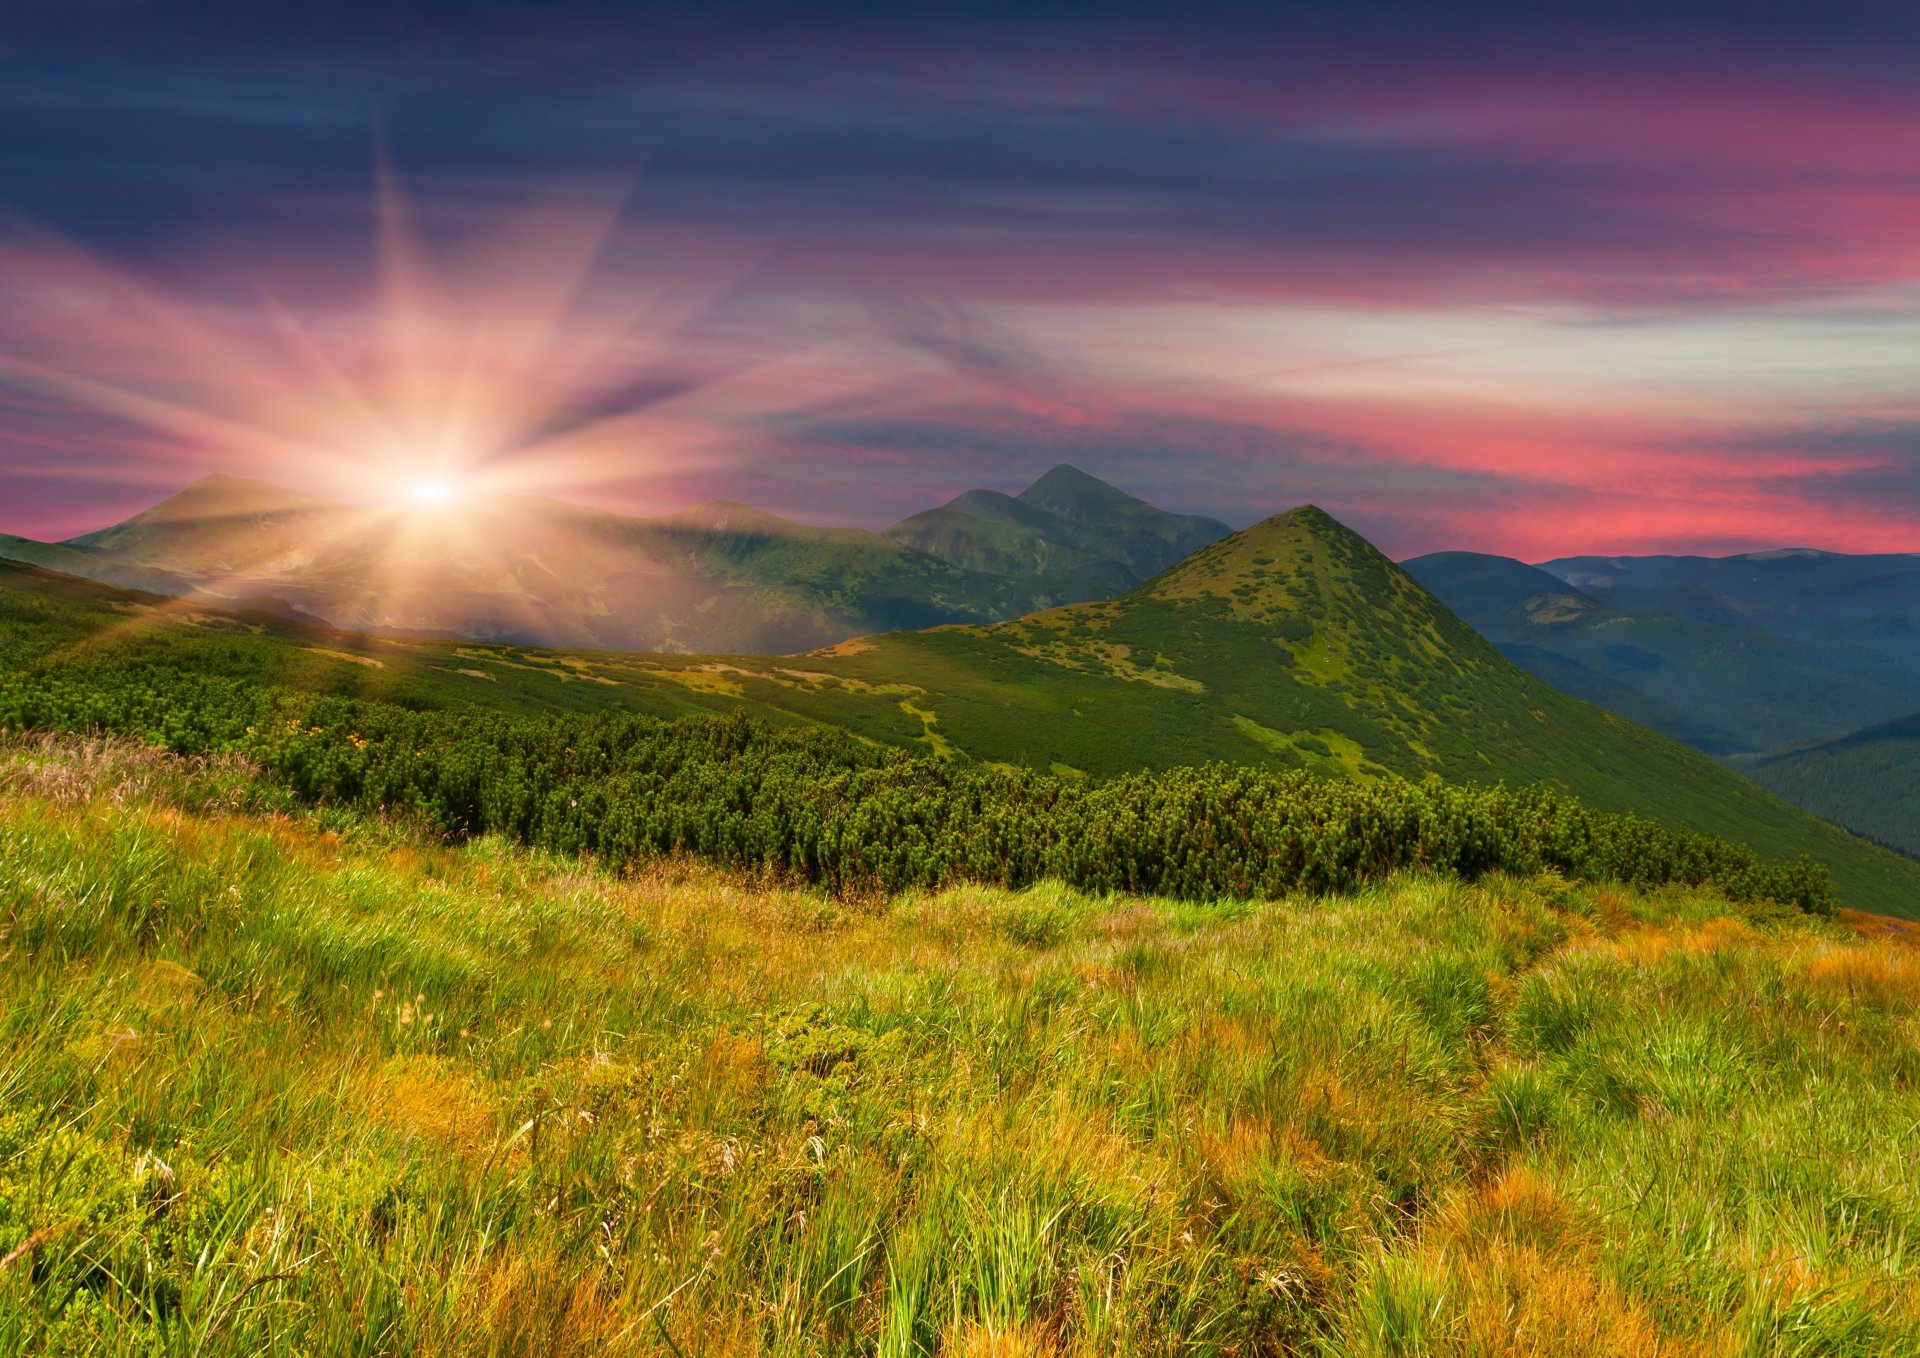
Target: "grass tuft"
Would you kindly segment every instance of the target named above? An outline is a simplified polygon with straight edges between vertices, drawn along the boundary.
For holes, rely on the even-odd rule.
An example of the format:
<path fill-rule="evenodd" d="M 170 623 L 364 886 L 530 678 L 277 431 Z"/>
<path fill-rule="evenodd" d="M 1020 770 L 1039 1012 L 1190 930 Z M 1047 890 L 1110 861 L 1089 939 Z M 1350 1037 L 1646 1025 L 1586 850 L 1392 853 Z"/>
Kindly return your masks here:
<path fill-rule="evenodd" d="M 0 755 L 0 1350 L 54 1354 L 1445 1354 L 1920 1354 L 1920 1193 L 1908 1130 L 1920 1122 L 1915 953 L 1908 937 L 1689 891 L 1491 875 L 1477 884 L 1408 875 L 1348 895 L 1224 903 L 966 887 L 861 903 L 669 859 L 624 876 L 488 838 L 450 847 L 387 824 L 262 804 L 240 771 L 112 745 L 40 743 Z"/>

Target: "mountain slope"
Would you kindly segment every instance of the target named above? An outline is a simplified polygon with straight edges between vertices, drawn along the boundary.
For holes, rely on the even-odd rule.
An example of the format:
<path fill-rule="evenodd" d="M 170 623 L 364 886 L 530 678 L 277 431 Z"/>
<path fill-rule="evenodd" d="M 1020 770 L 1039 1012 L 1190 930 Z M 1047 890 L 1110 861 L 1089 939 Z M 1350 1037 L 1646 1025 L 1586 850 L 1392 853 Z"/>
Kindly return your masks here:
<path fill-rule="evenodd" d="M 1510 559 L 1470 553 L 1442 553 L 1407 561 L 1405 568 L 1503 651 L 1550 683 L 1717 755 L 1752 752 L 1826 736 L 1902 714 L 1920 703 L 1920 671 L 1885 651 L 1834 641 L 1776 635 L 1751 626 L 1627 610 L 1572 587 L 1555 575 Z"/>
<path fill-rule="evenodd" d="M 540 497 L 500 497 L 435 512 L 359 508 L 235 477 L 207 477 L 132 519 L 65 544 L 89 559 L 63 563 L 100 579 L 107 569 L 161 573 L 113 580 L 240 602 L 273 601 L 346 628 L 625 650 L 791 652 L 871 631 L 1012 616 L 1074 595 L 1038 579 L 969 571 L 863 530 L 812 528 L 725 501 L 657 519 L 628 518 Z"/>
<path fill-rule="evenodd" d="M 1762 786 L 1789 801 L 1913 855 L 1920 856 L 1920 712 L 1823 743 L 1738 762 L 1736 766 Z"/>
<path fill-rule="evenodd" d="M 1056 580 L 1078 600 L 1106 597 L 1137 584 L 1232 531 L 1218 520 L 1164 511 L 1065 464 L 1060 464 L 1015 497 L 984 490 L 967 491 L 945 505 L 914 516 L 884 531 L 887 537 L 967 569 Z"/>
<path fill-rule="evenodd" d="M 44 542 L 8 534 L 0 534 L 0 560 L 29 564 L 68 575 L 123 587 L 165 594 L 186 592 L 192 586 L 187 580 L 167 572 L 144 567 L 124 565 L 71 546 Z"/>
<path fill-rule="evenodd" d="M 1554 690 L 1514 665 L 1372 546 L 1317 509 L 1304 508 L 1238 532 L 1119 599 L 1054 609 L 1012 622 L 866 639 L 809 660 L 807 668 L 896 690 L 925 726 L 924 742 L 984 759 L 1094 775 L 1220 759 L 1309 769 L 1334 776 L 1436 776 L 1452 781 L 1550 783 L 1608 810 L 1631 811 L 1787 853 L 1812 852 L 1832 863 L 1844 895 L 1894 913 L 1920 913 L 1920 869 L 1782 804 L 1692 750 Z"/>
<path fill-rule="evenodd" d="M 1631 812 L 1744 842 L 1777 859 L 1808 852 L 1830 865 L 1843 904 L 1893 914 L 1920 916 L 1920 866 L 1788 807 L 1694 751 L 1556 691 L 1525 673 L 1357 535 L 1311 507 L 1277 517 L 1219 542 L 1119 599 L 1050 609 L 1012 622 L 873 636 L 794 658 L 561 653 L 319 633 L 284 623 L 169 618 L 161 608 L 144 635 L 118 605 L 101 609 L 96 642 L 60 650 L 81 684 L 103 667 L 175 656 L 178 663 L 236 680 L 290 684 L 290 652 L 304 687 L 387 698 L 413 706 L 611 707 L 657 713 L 746 711 L 778 720 L 829 723 L 901 748 L 1085 776 L 1223 760 L 1359 779 L 1402 777 L 1559 786 L 1602 810 Z"/>

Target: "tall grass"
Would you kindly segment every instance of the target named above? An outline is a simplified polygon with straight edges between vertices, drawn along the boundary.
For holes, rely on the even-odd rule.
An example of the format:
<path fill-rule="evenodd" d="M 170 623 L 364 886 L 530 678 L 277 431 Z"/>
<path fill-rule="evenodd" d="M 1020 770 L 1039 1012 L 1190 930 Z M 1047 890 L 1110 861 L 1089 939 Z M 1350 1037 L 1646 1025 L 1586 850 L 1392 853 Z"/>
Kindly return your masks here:
<path fill-rule="evenodd" d="M 0 813 L 0 1350 L 59 1354 L 734 1353 L 1882 1354 L 1919 1352 L 1920 952 L 1798 913 L 1733 906 L 1719 896 L 1492 877 L 1475 886 L 1411 877 L 1340 899 L 1211 904 L 1083 895 L 1052 886 L 902 896 L 867 907 L 671 861 L 625 878 L 484 839 L 453 850 L 365 820 L 283 813 L 237 766 L 190 767 L 120 747 L 44 745 L 5 751 Z"/>

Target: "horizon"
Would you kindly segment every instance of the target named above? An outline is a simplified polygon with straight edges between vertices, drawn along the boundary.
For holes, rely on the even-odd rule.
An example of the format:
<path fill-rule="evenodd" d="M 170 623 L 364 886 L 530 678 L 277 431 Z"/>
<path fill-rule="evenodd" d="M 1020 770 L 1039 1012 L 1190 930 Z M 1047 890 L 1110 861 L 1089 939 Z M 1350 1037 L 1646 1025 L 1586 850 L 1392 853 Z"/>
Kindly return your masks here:
<path fill-rule="evenodd" d="M 487 500 L 536 499 L 578 508 L 599 509 L 586 502 L 555 494 L 504 492 L 492 495 L 463 496 L 423 503 L 416 489 L 381 499 L 359 501 L 337 500 L 323 494 L 278 482 L 227 472 L 214 471 L 201 474 L 137 512 L 143 512 L 207 482 L 230 481 L 322 499 L 341 508 L 402 513 L 458 513 L 459 506 L 469 502 L 483 503 Z M 1653 556 L 1696 557 L 1709 560 L 1806 554 L 1835 556 L 1856 555 L 1920 555 L 1920 552 L 1870 553 L 1846 553 L 1804 544 L 1785 544 L 1736 553 L 1657 553 L 1631 554 L 1600 551 L 1567 552 L 1558 557 L 1527 561 L 1523 558 L 1508 558 L 1537 566 L 1556 559 L 1625 559 L 1631 556 Z M 797 518 L 777 514 L 749 501 L 721 497 L 678 506 L 652 514 L 632 517 L 651 518 L 668 517 L 714 506 L 733 506 L 767 513 L 799 527 L 823 529 L 848 528 L 878 531 L 869 525 Z M 1285 506 L 1257 519 L 1230 525 L 1237 532 L 1302 509 L 1316 509 L 1331 513 L 1309 500 Z M 1048 476 L 1063 470 L 1086 476 L 1092 475 L 1070 463 L 1057 463 L 1013 489 L 997 492 L 1014 496 Z M 1397 561 L 1411 561 L 1419 556 L 1453 554 L 1504 556 L 1468 547 L 1440 547 L 1412 556 L 1391 558 Z M 81 530 L 62 539 L 35 539 L 55 543 L 70 542 L 119 525 L 125 518 Z M 1133 497 L 1127 488 L 1102 481 L 1108 487 Z M 1173 513 L 1189 513 L 1177 506 L 1154 506 Z M 966 490 L 996 490 L 991 487 L 970 487 Z"/>
<path fill-rule="evenodd" d="M 807 524 L 880 528 L 974 487 L 1015 491 L 1033 468 L 1066 461 L 1157 505 L 1242 526 L 1298 503 L 1320 504 L 1398 559 L 1449 549 L 1516 556 L 1920 551 L 1920 149 L 1900 132 L 1920 110 L 1920 16 L 1862 4 L 1757 16 L 1704 0 L 1646 13 L 1594 4 L 1541 13 L 1514 5 L 1207 6 L 1173 21 L 1150 6 L 1007 8 L 941 15 L 832 4 L 793 17 L 753 5 L 627 8 L 592 1 L 390 10 L 338 0 L 292 18 L 221 0 L 124 0 L 84 8 L 27 0 L 0 66 L 0 278 L 0 531 L 57 541 L 122 520 L 202 472 L 248 474 L 352 503 L 411 487 L 430 498 L 526 491 L 640 517 L 728 498 Z"/>

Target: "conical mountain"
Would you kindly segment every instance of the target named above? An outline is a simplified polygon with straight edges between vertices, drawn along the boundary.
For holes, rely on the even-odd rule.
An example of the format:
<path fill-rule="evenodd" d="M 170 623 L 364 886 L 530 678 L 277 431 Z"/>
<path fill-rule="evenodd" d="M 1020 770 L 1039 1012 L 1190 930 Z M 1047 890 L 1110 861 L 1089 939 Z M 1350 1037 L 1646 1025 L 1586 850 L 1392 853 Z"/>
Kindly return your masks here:
<path fill-rule="evenodd" d="M 1552 688 L 1513 663 L 1368 542 L 1316 507 L 1303 507 L 1234 533 L 1116 599 L 1062 607 L 1004 623 L 871 638 L 824 658 L 823 665 L 850 679 L 903 686 L 927 743 L 985 760 L 1097 775 L 1218 760 L 1303 768 L 1331 776 L 1548 784 L 1608 810 L 1635 813 L 1748 842 L 1773 855 L 1813 853 L 1829 862 L 1851 899 L 1920 908 L 1920 871 L 1782 804 L 1693 750 Z"/>

